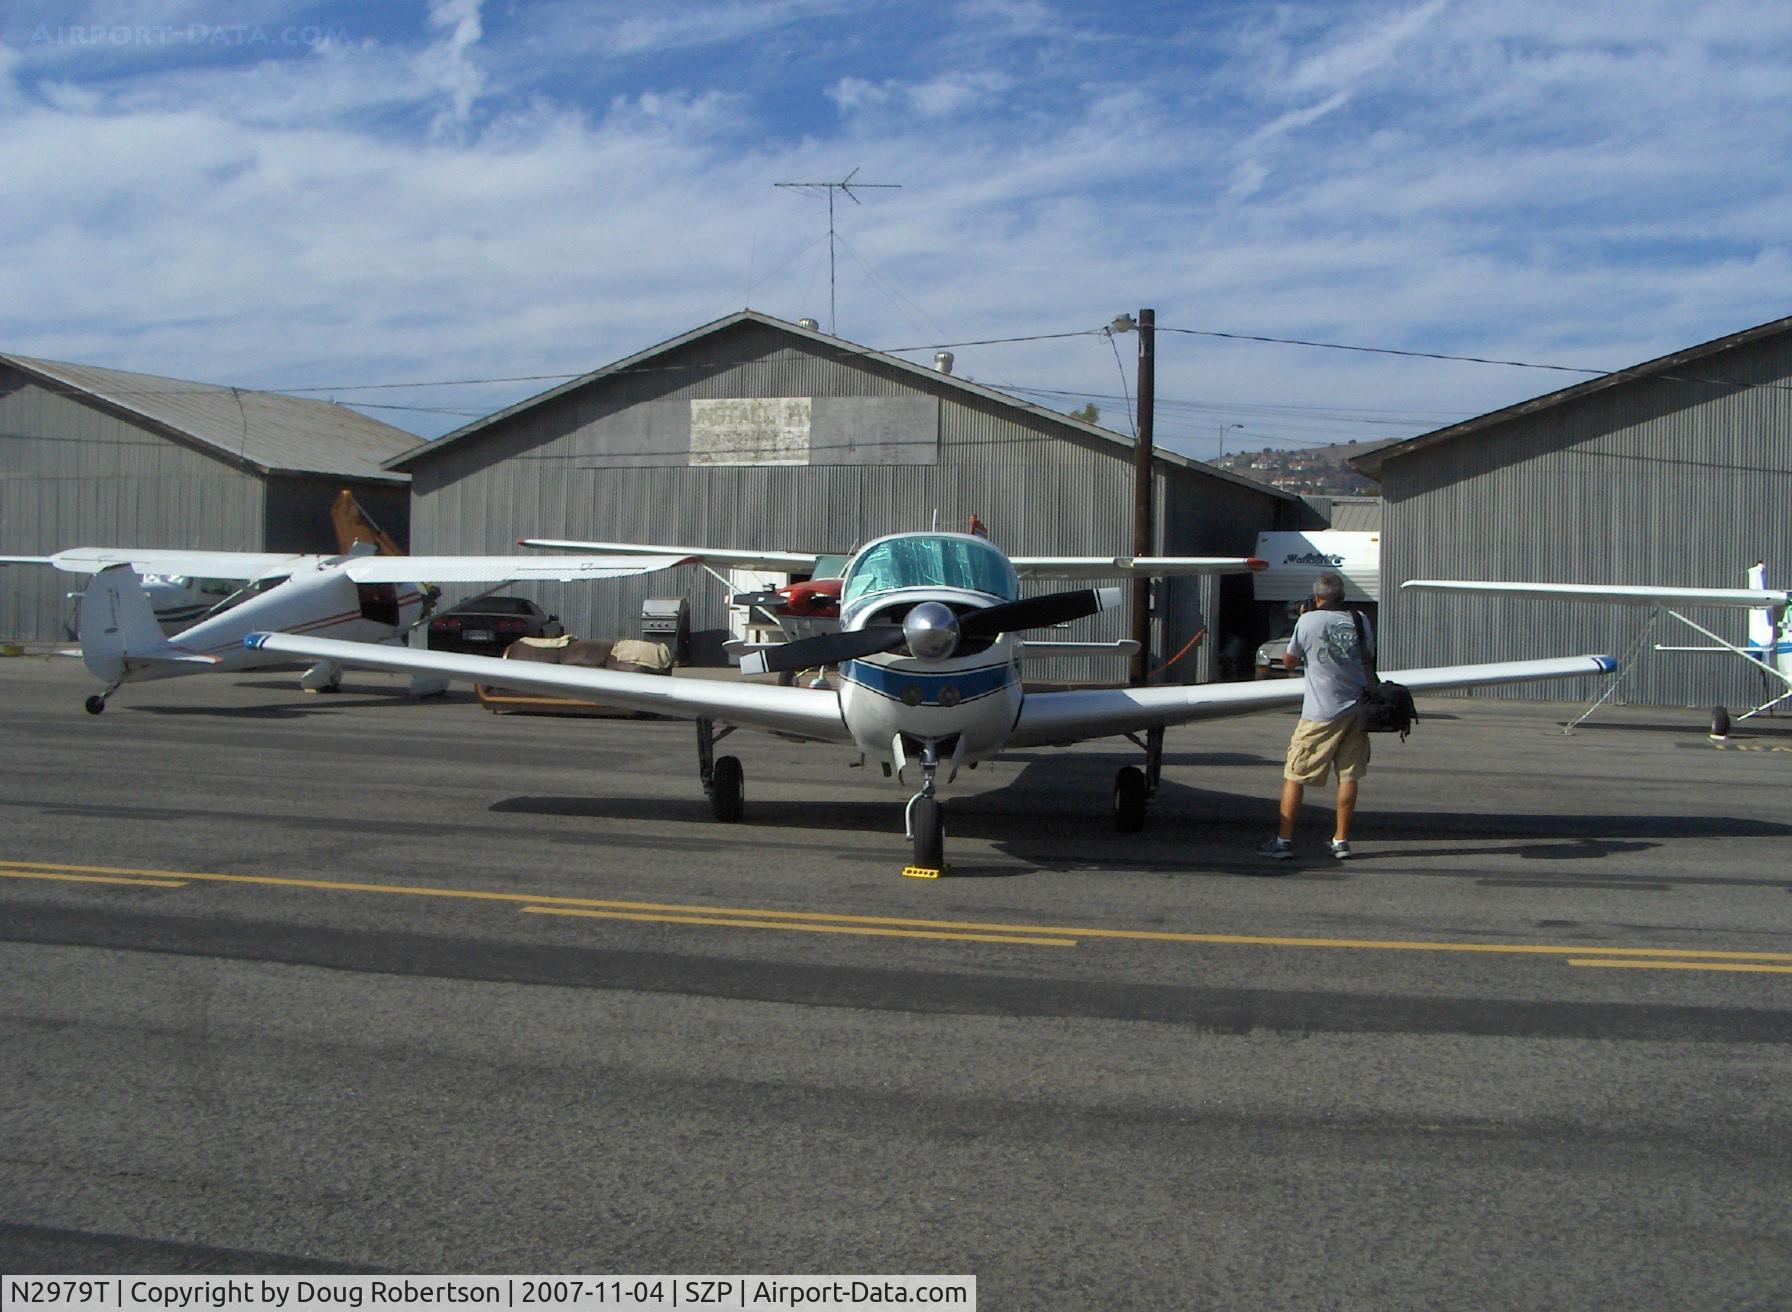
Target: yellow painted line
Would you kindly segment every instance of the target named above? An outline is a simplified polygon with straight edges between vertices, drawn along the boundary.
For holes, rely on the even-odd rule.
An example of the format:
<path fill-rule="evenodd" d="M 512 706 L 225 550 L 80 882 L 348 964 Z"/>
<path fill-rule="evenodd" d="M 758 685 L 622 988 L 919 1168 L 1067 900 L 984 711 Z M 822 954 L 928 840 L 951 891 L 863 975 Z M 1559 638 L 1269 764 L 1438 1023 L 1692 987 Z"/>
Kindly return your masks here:
<path fill-rule="evenodd" d="M 886 928 L 868 925 L 804 923 L 792 920 L 760 920 L 735 917 L 712 917 L 689 915 L 657 915 L 641 913 L 525 905 L 523 912 L 558 916 L 615 919 L 640 922 L 758 928 L 817 933 L 845 934 L 991 943 L 1075 947 L 1077 940 L 1034 936 L 1007 936 Z"/>
<path fill-rule="evenodd" d="M 1792 974 L 1792 966 L 1684 960 L 1571 959 L 1567 964 L 1580 967 L 1712 971 L 1754 973 L 1773 973 Z"/>
<path fill-rule="evenodd" d="M 599 899 L 427 886 L 27 862 L 0 859 L 0 871 L 44 871 L 350 892 L 356 892 L 632 912 L 739 917 L 778 916 L 782 921 L 893 927 L 910 930 L 943 930 L 959 936 L 971 933 L 1054 936 L 1064 938 L 1212 945 L 1575 957 L 1610 956 L 1750 961 L 1792 964 L 1792 952 L 1751 952 L 1644 947 L 1360 939 L 1139 930 L 857 915 Z"/>
<path fill-rule="evenodd" d="M 180 888 L 186 886 L 186 881 L 161 879 L 73 874 L 0 868 L 0 877 L 23 879 L 164 888 Z"/>

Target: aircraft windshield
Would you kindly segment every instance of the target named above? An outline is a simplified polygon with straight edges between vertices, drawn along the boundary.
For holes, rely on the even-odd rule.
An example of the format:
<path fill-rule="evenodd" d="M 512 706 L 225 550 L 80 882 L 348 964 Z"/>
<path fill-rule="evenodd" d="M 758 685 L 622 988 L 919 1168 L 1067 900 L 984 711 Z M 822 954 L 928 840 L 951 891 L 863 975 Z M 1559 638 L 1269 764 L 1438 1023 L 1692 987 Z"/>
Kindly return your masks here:
<path fill-rule="evenodd" d="M 968 589 L 1012 601 L 1019 591 L 1014 571 L 1000 551 L 973 539 L 953 536 L 914 536 L 891 539 L 870 547 L 859 560 L 845 586 L 843 602 L 849 602 L 868 593 L 897 588 L 928 586 Z"/>

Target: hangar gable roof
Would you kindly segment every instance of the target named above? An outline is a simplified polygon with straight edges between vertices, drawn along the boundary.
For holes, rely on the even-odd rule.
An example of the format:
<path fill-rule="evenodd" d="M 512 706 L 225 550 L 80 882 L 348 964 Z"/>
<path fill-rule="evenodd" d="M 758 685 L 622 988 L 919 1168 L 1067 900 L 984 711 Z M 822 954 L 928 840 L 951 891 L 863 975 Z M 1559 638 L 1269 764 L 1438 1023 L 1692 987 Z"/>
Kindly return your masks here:
<path fill-rule="evenodd" d="M 799 340 L 907 373 L 931 386 L 946 386 L 1026 415 L 1051 422 L 1113 446 L 1130 456 L 1134 444 L 1131 438 L 963 378 L 755 311 L 744 309 L 571 380 L 386 460 L 387 469 L 407 470 L 457 444 L 477 439 L 512 417 L 607 379 L 645 366 L 699 340 L 748 323 L 771 328 Z M 1282 501 L 1298 502 L 1298 496 L 1161 448 L 1153 453 L 1159 463 L 1249 489 Z"/>
<path fill-rule="evenodd" d="M 319 475 L 393 484 L 407 483 L 409 476 L 387 469 L 384 462 L 419 443 L 416 435 L 366 417 L 333 402 L 0 353 L 0 362 L 55 390 L 101 404 L 193 442 L 222 457 L 265 474 Z"/>
<path fill-rule="evenodd" d="M 1352 469 L 1379 480 L 1384 464 L 1447 442 L 1488 431 L 1506 423 L 1578 401 L 1592 395 L 1640 381 L 1655 379 L 1737 348 L 1792 333 L 1792 316 L 1735 333 L 1562 389 L 1484 415 L 1402 441 L 1392 442 L 1348 460 Z"/>

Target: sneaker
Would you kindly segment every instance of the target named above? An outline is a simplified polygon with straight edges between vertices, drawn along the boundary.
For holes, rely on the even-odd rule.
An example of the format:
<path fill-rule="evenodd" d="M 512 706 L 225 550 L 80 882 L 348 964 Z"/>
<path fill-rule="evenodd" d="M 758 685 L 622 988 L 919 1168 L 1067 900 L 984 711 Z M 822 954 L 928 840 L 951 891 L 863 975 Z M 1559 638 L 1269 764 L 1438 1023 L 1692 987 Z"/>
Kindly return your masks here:
<path fill-rule="evenodd" d="M 1279 837 L 1274 837 L 1257 849 L 1259 855 L 1279 860 L 1289 860 L 1292 856 L 1292 845 L 1290 840 Z"/>
<path fill-rule="evenodd" d="M 1348 841 L 1333 838 L 1330 842 L 1330 851 L 1334 858 L 1341 861 L 1350 859 L 1352 855 Z"/>

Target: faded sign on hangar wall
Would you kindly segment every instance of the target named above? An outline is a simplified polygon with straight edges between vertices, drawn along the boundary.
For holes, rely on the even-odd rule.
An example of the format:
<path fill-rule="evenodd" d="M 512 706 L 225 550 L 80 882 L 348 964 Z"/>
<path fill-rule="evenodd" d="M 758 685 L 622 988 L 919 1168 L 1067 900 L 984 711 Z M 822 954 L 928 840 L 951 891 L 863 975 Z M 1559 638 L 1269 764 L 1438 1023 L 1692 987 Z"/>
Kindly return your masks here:
<path fill-rule="evenodd" d="M 808 397 L 696 399 L 691 401 L 690 465 L 804 465 L 809 464 L 813 401 Z"/>

